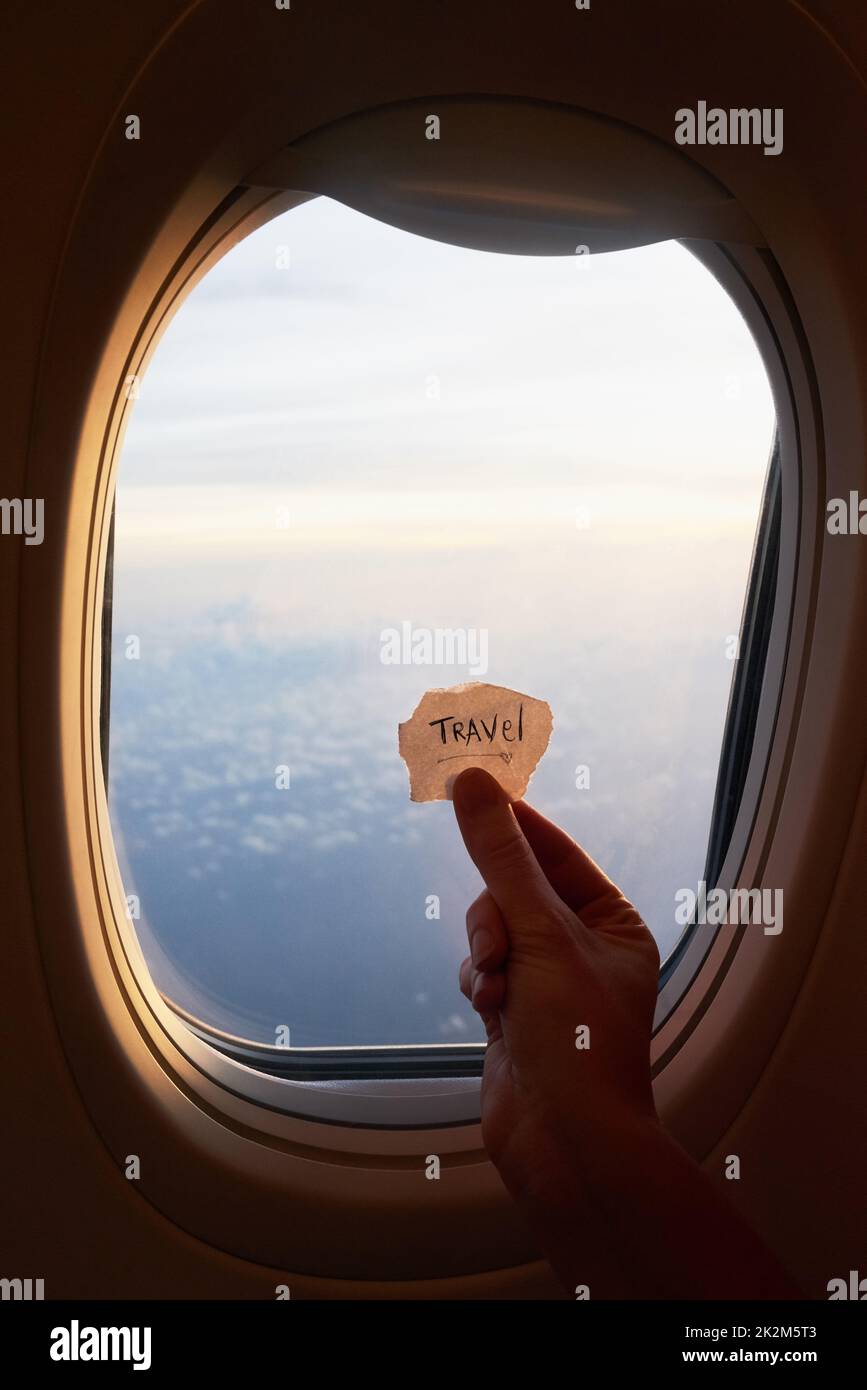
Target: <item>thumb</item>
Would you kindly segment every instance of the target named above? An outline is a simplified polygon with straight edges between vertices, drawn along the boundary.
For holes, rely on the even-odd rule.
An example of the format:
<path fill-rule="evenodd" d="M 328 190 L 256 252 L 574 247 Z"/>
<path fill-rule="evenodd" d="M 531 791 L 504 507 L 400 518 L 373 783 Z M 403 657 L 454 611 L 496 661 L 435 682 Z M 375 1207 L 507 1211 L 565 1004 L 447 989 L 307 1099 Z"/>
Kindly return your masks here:
<path fill-rule="evenodd" d="M 513 812 L 507 796 L 497 781 L 481 768 L 470 768 L 460 774 L 453 784 L 453 801 L 459 828 L 466 847 L 513 935 L 530 931 L 535 935 L 561 930 L 564 905 L 545 876 Z"/>

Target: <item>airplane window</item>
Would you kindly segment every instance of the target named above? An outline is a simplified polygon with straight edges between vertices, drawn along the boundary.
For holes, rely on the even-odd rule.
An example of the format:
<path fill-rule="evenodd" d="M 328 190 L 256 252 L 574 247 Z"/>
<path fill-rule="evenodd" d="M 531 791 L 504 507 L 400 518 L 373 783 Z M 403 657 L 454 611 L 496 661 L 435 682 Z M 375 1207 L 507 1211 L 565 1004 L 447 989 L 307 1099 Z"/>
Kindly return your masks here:
<path fill-rule="evenodd" d="M 427 688 L 476 679 L 506 685 L 550 701 L 555 731 L 527 798 L 573 833 L 640 908 L 667 957 L 680 937 L 677 891 L 697 887 L 705 869 L 723 734 L 774 427 L 771 391 L 758 351 L 736 307 L 711 274 L 677 242 L 609 254 L 533 258 L 467 250 L 408 234 L 320 197 L 282 215 L 238 244 L 188 295 L 131 394 L 136 397 L 118 471 L 111 584 L 110 703 L 106 694 L 109 808 L 130 913 L 155 984 L 176 1006 L 212 1029 L 255 1043 L 306 1048 L 479 1043 L 484 1033 L 456 987 L 466 908 L 481 886 L 458 837 L 450 804 L 411 804 L 396 732 Z"/>

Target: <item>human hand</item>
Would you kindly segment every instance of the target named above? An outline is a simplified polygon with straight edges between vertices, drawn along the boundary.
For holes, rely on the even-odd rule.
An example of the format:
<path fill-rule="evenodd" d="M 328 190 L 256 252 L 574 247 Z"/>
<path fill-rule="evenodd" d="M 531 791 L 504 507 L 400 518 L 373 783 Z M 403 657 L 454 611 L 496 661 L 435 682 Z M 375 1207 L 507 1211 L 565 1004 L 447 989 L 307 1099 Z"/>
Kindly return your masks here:
<path fill-rule="evenodd" d="M 548 1199 L 563 1180 L 575 1188 L 575 1144 L 586 1153 L 591 1136 L 598 1151 L 600 1134 L 627 1132 L 631 1125 L 655 1121 L 649 1062 L 650 1037 L 657 991 L 659 956 L 655 941 L 632 904 L 568 835 L 522 801 L 511 805 L 496 780 L 477 767 L 458 776 L 452 798 L 465 846 L 488 886 L 467 911 L 467 928 L 471 954 L 461 966 L 460 987 L 485 1022 L 488 1039 L 482 1086 L 482 1124 L 484 1143 L 510 1190 L 523 1194 L 544 1183 Z M 585 1028 L 588 1047 L 576 1047 L 576 1029 Z"/>
<path fill-rule="evenodd" d="M 485 1021 L 488 1038 L 482 1085 L 482 1132 L 486 1148 L 566 1288 L 583 1296 L 661 1298 L 797 1298 L 802 1295 L 773 1255 L 696 1162 L 665 1131 L 656 1114 L 651 1087 L 650 1040 L 658 986 L 659 956 L 653 937 L 630 902 L 569 836 L 523 802 L 511 805 L 497 782 L 481 769 L 467 769 L 456 780 L 452 797 L 461 835 L 487 886 L 466 913 L 471 956 L 461 964 L 460 986 Z M 587 1028 L 587 1047 L 576 1047 L 576 1029 Z"/>

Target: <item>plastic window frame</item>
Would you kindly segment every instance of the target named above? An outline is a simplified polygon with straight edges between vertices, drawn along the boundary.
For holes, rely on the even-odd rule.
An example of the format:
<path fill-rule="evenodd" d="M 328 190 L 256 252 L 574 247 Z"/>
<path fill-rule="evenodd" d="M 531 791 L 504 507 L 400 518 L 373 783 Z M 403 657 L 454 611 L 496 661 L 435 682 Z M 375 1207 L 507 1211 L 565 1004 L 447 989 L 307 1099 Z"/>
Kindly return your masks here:
<path fill-rule="evenodd" d="M 478 1123 L 483 1044 L 437 1044 L 374 1048 L 258 1048 L 202 1024 L 158 994 L 130 921 L 115 907 L 112 949 L 121 949 L 137 985 L 136 1009 L 144 1008 L 158 1029 L 201 1075 L 228 1095 L 265 1110 L 350 1128 L 431 1129 Z M 792 379 L 774 322 L 780 314 L 795 313 L 771 254 L 750 247 L 681 240 L 727 290 L 753 333 L 773 389 L 780 463 L 781 505 L 778 568 L 761 689 L 742 793 L 717 881 L 723 889 L 736 885 L 745 864 L 774 739 L 787 658 L 800 529 L 801 461 Z M 170 318 L 192 289 L 229 249 L 267 221 L 319 195 L 295 191 L 264 194 L 241 186 L 231 192 L 201 227 L 145 317 L 121 380 L 144 371 Z M 652 1052 L 653 1075 L 658 1075 L 693 1030 L 730 967 L 745 927 L 728 948 L 722 965 L 695 1000 L 687 1026 L 670 1040 L 665 1028 L 698 980 L 722 929 L 688 927 L 661 970 Z M 127 410 L 126 396 L 118 385 L 107 462 L 112 479 L 116 478 Z M 105 846 L 105 827 L 111 835 L 106 802 L 102 830 L 97 832 L 112 902 L 124 901 L 112 842 Z M 101 742 L 100 702 L 109 690 L 110 672 L 100 654 L 92 669 L 99 674 L 92 693 Z M 97 589 L 102 637 L 106 632 L 106 563 Z M 285 1065 L 274 1071 L 263 1070 L 262 1061 L 273 1064 L 278 1053 Z M 102 525 L 113 528 L 113 504 L 107 505 Z M 399 1074 L 381 1076 L 384 1062 Z M 730 715 L 738 681 L 734 680 L 730 700 Z M 764 301 L 774 297 L 773 313 Z"/>

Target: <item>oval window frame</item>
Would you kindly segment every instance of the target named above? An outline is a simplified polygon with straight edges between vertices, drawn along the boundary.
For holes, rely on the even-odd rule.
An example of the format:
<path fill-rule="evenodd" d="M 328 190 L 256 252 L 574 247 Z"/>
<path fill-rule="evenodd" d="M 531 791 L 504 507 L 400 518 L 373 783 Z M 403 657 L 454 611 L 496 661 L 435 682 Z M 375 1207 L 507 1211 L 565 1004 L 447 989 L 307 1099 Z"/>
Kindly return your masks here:
<path fill-rule="evenodd" d="M 225 1048 L 209 1042 L 210 1030 L 170 1002 L 154 987 L 134 930 L 124 921 L 118 938 L 140 986 L 143 1003 L 192 1064 L 216 1078 L 225 1089 L 263 1106 L 303 1118 L 338 1124 L 407 1128 L 434 1127 L 479 1121 L 479 1077 L 463 1075 L 465 1065 L 475 1063 L 478 1072 L 485 1049 L 473 1044 L 432 1044 L 426 1047 L 260 1049 L 265 1066 L 257 1066 L 254 1052 L 235 1040 Z M 791 613 L 791 594 L 797 555 L 792 545 L 782 545 L 768 652 L 763 669 L 763 686 L 745 782 L 728 845 L 715 885 L 727 889 L 738 886 L 765 776 L 781 691 Z M 781 442 L 795 440 L 792 398 L 779 392 L 784 367 L 759 300 L 745 275 L 743 246 L 734 256 L 731 247 L 680 239 L 725 288 L 753 333 L 774 391 L 784 501 L 782 532 L 792 537 L 791 522 L 799 508 L 800 460 Z M 203 254 L 192 251 L 144 330 L 142 357 L 133 374 L 142 377 L 170 320 L 189 294 L 230 249 L 268 221 L 321 195 L 286 189 L 272 196 L 229 226 Z M 662 977 L 654 1022 L 654 1040 L 684 999 L 722 929 L 687 926 Z M 416 1073 L 393 1078 L 374 1075 L 357 1079 L 328 1075 L 327 1057 L 344 1052 L 376 1062 L 379 1054 L 418 1059 Z M 272 1051 L 311 1071 L 322 1062 L 326 1080 L 268 1071 Z M 122 416 L 110 465 L 113 477 L 118 474 L 123 427 L 129 410 L 125 393 L 119 404 Z M 726 951 L 722 968 L 726 968 L 746 929 L 741 926 Z M 679 1044 L 674 1043 L 653 1060 L 654 1076 Z M 690 1011 L 696 1019 L 702 1011 L 700 1000 Z M 104 728 L 99 741 L 105 754 Z M 101 670 L 100 700 L 105 689 Z"/>

